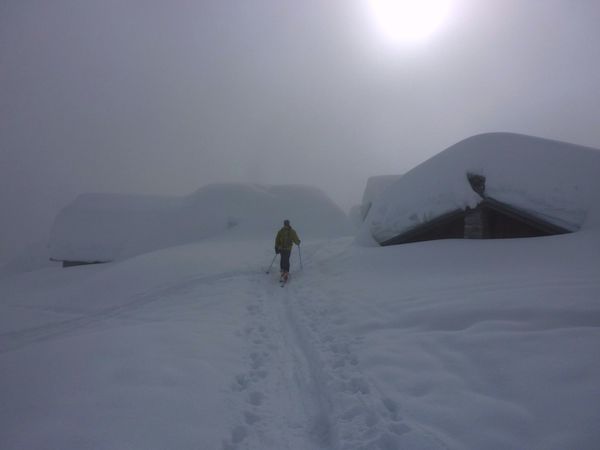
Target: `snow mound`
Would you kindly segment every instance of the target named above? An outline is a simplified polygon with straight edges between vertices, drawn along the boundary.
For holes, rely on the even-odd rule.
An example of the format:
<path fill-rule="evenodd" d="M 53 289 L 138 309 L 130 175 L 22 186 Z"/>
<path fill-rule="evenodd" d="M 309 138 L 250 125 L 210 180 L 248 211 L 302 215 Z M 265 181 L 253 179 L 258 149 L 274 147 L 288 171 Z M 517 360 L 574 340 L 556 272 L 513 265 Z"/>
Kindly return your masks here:
<path fill-rule="evenodd" d="M 378 176 L 373 176 L 368 178 L 360 207 L 363 221 L 365 219 L 370 209 L 377 198 L 385 192 L 385 190 L 395 183 L 403 175 L 382 175 Z"/>
<path fill-rule="evenodd" d="M 483 200 L 471 187 L 467 178 L 467 172 L 486 176 L 486 194 L 490 197 L 513 206 L 556 225 L 574 231 L 584 228 L 594 228 L 600 225 L 598 206 L 600 202 L 600 150 L 531 136 L 508 133 L 488 133 L 471 137 L 454 145 L 409 171 L 377 198 L 370 210 L 360 235 L 359 242 L 368 243 L 374 238 L 380 243 L 443 214 L 459 209 L 473 208 Z"/>
<path fill-rule="evenodd" d="M 162 248 L 198 241 L 209 237 L 248 238 L 274 235 L 284 219 L 289 219 L 301 236 L 322 237 L 346 235 L 350 229 L 347 216 L 320 189 L 304 186 L 269 186 L 250 184 L 210 184 L 187 196 L 180 197 L 110 194 L 83 194 L 59 213 L 52 228 L 49 247 L 51 259 L 62 261 L 102 262 L 125 258 Z"/>

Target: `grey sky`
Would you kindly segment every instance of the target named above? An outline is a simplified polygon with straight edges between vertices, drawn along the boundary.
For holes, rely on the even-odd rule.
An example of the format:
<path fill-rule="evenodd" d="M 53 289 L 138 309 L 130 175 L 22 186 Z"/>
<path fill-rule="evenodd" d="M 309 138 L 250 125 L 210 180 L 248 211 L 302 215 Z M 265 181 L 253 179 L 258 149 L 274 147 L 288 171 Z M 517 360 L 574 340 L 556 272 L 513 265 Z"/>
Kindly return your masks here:
<path fill-rule="evenodd" d="M 0 11 L 0 254 L 11 253 L 28 241 L 44 238 L 58 209 L 83 192 L 186 194 L 211 181 L 313 184 L 326 190 L 344 209 L 359 201 L 367 176 L 403 172 L 459 140 L 484 131 L 512 131 L 600 147 L 600 2 L 593 0 L 455 0 L 455 12 L 443 28 L 426 43 L 389 50 L 374 30 L 361 0 L 303 0 L 207 1 L 179 0 L 1 0 Z"/>

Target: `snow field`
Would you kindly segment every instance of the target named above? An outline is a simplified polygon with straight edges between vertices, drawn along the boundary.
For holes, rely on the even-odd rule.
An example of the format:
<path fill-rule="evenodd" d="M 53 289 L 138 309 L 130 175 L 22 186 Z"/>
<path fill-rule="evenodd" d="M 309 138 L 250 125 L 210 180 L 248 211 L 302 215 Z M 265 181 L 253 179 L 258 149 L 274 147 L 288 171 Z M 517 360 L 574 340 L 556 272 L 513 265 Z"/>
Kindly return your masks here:
<path fill-rule="evenodd" d="M 597 344 L 600 338 L 600 236 L 594 231 L 542 238 L 495 241 L 448 240 L 384 248 L 354 246 L 352 239 L 304 240 L 302 250 L 304 269 L 300 272 L 297 249 L 292 253 L 292 277 L 287 287 L 279 287 L 277 270 L 264 274 L 273 256 L 271 240 L 211 240 L 150 253 L 113 264 L 65 269 L 54 268 L 3 278 L 0 287 L 0 387 L 0 445 L 4 449 L 194 449 L 243 450 L 274 449 L 302 450 L 481 449 L 595 449 L 598 439 L 600 361 Z"/>
<path fill-rule="evenodd" d="M 355 347 L 355 354 L 373 389 L 385 394 L 386 401 L 392 401 L 408 425 L 437 437 L 447 448 L 492 449 L 517 448 L 594 448 L 598 434 L 593 422 L 600 414 L 596 379 L 600 370 L 597 346 L 600 322 L 598 295 L 600 286 L 597 237 L 593 245 L 583 249 L 581 234 L 557 238 L 497 241 L 454 241 L 432 242 L 386 249 L 352 249 L 353 257 L 340 259 L 340 268 L 333 272 L 325 285 L 328 292 L 339 292 L 344 305 L 335 315 L 347 334 L 364 338 Z M 422 445 L 405 445 L 396 439 L 397 448 L 430 448 Z"/>
<path fill-rule="evenodd" d="M 30 329 L 11 335 L 13 346 L 2 353 L 1 385 L 11 387 L 3 392 L 2 426 L 0 432 L 2 448 L 61 449 L 92 448 L 180 448 L 184 449 L 219 448 L 221 436 L 228 432 L 227 418 L 229 414 L 221 394 L 227 387 L 222 375 L 235 372 L 242 342 L 232 337 L 241 326 L 243 307 L 234 303 L 243 299 L 230 297 L 229 291 L 246 282 L 243 275 L 224 274 L 182 279 L 183 283 L 153 288 L 118 307 L 78 313 L 78 322 L 60 322 L 51 324 L 51 332 L 38 335 L 35 341 L 29 339 Z M 78 301 L 86 305 L 86 291 L 82 290 Z M 151 286 L 152 273 L 145 281 Z M 139 264 L 146 270 L 148 264 Z"/>

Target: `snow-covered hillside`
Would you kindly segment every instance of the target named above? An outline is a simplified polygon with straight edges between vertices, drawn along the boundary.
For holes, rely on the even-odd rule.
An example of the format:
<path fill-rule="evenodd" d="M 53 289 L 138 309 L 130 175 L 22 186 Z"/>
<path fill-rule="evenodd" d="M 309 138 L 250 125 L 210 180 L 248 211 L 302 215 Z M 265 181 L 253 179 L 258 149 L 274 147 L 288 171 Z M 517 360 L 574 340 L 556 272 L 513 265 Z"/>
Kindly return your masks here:
<path fill-rule="evenodd" d="M 223 184 L 210 184 L 185 197 L 170 197 L 106 194 L 91 194 L 81 195 L 70 205 L 60 212 L 54 224 L 50 240 L 50 255 L 54 260 L 83 261 L 114 261 L 153 250 L 196 241 L 225 234 L 232 238 L 270 235 L 281 226 L 283 219 L 301 223 L 305 236 L 339 236 L 349 233 L 348 217 L 321 191 L 313 187 L 292 185 L 268 186 L 249 184 Z"/>

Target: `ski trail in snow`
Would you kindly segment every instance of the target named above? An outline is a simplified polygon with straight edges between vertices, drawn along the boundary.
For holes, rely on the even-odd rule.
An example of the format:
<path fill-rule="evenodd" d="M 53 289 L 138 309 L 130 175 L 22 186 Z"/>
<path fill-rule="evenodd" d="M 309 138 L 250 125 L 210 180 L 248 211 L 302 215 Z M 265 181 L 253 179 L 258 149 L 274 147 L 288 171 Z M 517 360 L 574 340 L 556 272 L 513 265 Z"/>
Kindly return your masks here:
<path fill-rule="evenodd" d="M 295 319 L 290 321 L 290 326 L 295 327 L 299 342 L 304 348 L 304 352 L 318 377 L 321 394 L 328 398 L 328 407 L 329 420 L 333 429 L 330 434 L 335 439 L 328 448 L 334 449 L 353 450 L 432 449 L 448 449 L 442 440 L 403 417 L 402 407 L 376 388 L 363 373 L 354 348 L 361 343 L 362 338 L 346 336 L 341 330 L 345 320 L 339 316 L 346 294 L 326 291 L 327 284 L 321 281 L 315 290 L 307 280 L 303 283 L 298 283 L 290 292 L 288 314 Z"/>
<path fill-rule="evenodd" d="M 208 282 L 216 282 L 238 277 L 247 273 L 227 273 L 221 274 L 195 277 L 157 287 L 150 291 L 138 294 L 118 305 L 104 308 L 90 313 L 81 315 L 68 319 L 56 321 L 37 326 L 9 332 L 0 333 L 0 354 L 6 353 L 15 350 L 40 342 L 44 342 L 74 333 L 98 323 L 111 319 L 117 318 L 136 311 L 150 304 L 176 295 Z M 49 308 L 38 308 L 43 311 Z"/>
<path fill-rule="evenodd" d="M 285 290 L 281 298 L 272 298 L 282 329 L 282 335 L 286 344 L 283 350 L 290 355 L 293 364 L 289 364 L 285 373 L 289 384 L 297 386 L 296 396 L 300 398 L 296 402 L 302 406 L 306 420 L 306 427 L 305 431 L 311 440 L 320 448 L 330 448 L 335 441 L 335 429 L 330 419 L 331 413 L 331 403 L 327 389 L 326 379 L 321 369 L 319 360 L 310 344 L 305 339 L 301 324 L 296 317 L 292 304 L 294 297 L 291 290 Z"/>
<path fill-rule="evenodd" d="M 247 306 L 247 326 L 239 333 L 248 346 L 247 370 L 237 375 L 230 385 L 233 393 L 232 408 L 236 410 L 237 418 L 231 429 L 230 435 L 223 439 L 222 450 L 247 450 L 270 449 L 303 450 L 388 450 L 409 448 L 413 450 L 440 450 L 448 448 L 439 438 L 404 418 L 401 405 L 377 390 L 363 373 L 353 348 L 361 342 L 360 338 L 346 336 L 335 327 L 341 322 L 336 316 L 340 299 L 322 289 L 313 289 L 302 275 L 296 274 L 290 284 L 282 290 L 273 277 L 249 279 L 250 302 Z"/>
<path fill-rule="evenodd" d="M 253 291 L 257 296 L 247 307 L 248 324 L 241 333 L 248 345 L 247 371 L 236 376 L 232 383 L 232 391 L 237 392 L 238 423 L 233 426 L 230 436 L 223 439 L 223 450 L 254 449 L 320 450 L 332 448 L 332 429 L 329 419 L 330 406 L 319 374 L 297 332 L 297 325 L 289 307 L 289 296 L 287 288 L 283 290 L 268 276 L 265 286 L 265 278 L 255 280 Z"/>

